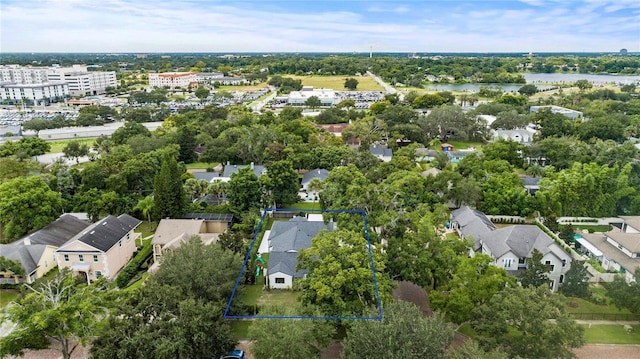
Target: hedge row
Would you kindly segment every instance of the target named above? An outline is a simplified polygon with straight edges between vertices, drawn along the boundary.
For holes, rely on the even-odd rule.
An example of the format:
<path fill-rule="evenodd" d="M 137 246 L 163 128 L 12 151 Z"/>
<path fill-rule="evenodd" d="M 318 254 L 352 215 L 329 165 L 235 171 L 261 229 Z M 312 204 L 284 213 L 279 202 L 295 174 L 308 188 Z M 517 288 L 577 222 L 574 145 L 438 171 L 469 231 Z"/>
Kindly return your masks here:
<path fill-rule="evenodd" d="M 124 288 L 128 285 L 130 280 L 134 277 L 146 261 L 151 257 L 152 253 L 152 247 L 150 243 L 148 245 L 143 247 L 120 273 L 116 279 L 116 283 L 119 288 Z"/>

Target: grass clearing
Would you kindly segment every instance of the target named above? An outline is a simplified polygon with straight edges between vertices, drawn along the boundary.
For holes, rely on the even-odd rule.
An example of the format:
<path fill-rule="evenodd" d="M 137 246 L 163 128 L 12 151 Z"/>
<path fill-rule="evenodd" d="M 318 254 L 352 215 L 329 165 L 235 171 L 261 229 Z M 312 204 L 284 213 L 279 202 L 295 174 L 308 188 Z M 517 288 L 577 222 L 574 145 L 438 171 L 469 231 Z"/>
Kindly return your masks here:
<path fill-rule="evenodd" d="M 190 163 L 185 165 L 188 170 L 198 169 L 205 170 L 208 168 L 214 168 L 220 164 L 216 162 L 209 163 L 201 162 L 193 162 L 195 163 Z"/>
<path fill-rule="evenodd" d="M 568 313 L 583 313 L 606 314 L 630 314 L 630 312 L 626 309 L 621 310 L 612 305 L 598 305 L 585 300 L 580 298 L 564 298 L 565 308 Z"/>
<path fill-rule="evenodd" d="M 475 331 L 471 326 L 469 323 L 465 323 L 458 328 L 457 331 L 458 332 L 469 337 L 473 338 L 477 337 L 477 333 Z"/>
<path fill-rule="evenodd" d="M 17 298 L 19 293 L 17 290 L 11 289 L 0 289 L 0 308 L 3 308 L 13 301 Z"/>
<path fill-rule="evenodd" d="M 63 149 L 71 142 L 78 142 L 81 144 L 79 145 L 85 144 L 90 148 L 92 147 L 96 140 L 97 139 L 68 139 L 70 140 L 55 141 L 49 142 L 51 146 L 51 150 L 47 153 L 59 153 L 63 152 Z"/>
<path fill-rule="evenodd" d="M 481 142 L 465 141 L 450 140 L 446 142 L 452 145 L 456 151 L 466 149 L 470 147 L 474 147 L 478 149 L 484 146 L 485 144 Z M 440 149 L 435 149 L 438 150 Z"/>
<path fill-rule="evenodd" d="M 321 208 L 319 202 L 301 202 L 293 204 L 284 206 L 287 208 L 291 208 L 307 210 L 320 210 Z"/>
<path fill-rule="evenodd" d="M 297 303 L 297 299 L 301 292 L 290 290 L 280 290 L 272 289 L 268 291 L 264 291 L 259 299 L 258 298 L 257 304 L 261 306 L 270 306 L 279 305 L 283 304 L 287 306 L 295 306 Z"/>
<path fill-rule="evenodd" d="M 345 91 L 344 84 L 345 80 L 350 77 L 355 78 L 358 82 L 357 91 L 385 91 L 385 89 L 381 86 L 372 78 L 368 76 L 348 76 L 344 75 L 336 76 L 325 76 L 313 75 L 307 76 L 289 75 L 284 76 L 285 77 L 302 80 L 303 86 L 312 86 L 315 88 L 326 88 L 338 91 Z"/>
<path fill-rule="evenodd" d="M 245 339 L 249 338 L 249 327 L 252 325 L 253 321 L 249 320 L 234 320 L 230 322 L 231 330 L 232 335 L 237 339 Z"/>
<path fill-rule="evenodd" d="M 640 344 L 640 325 L 632 325 L 632 332 L 627 332 L 623 325 L 615 324 L 609 325 L 581 325 L 585 330 L 584 336 L 586 344 Z"/>

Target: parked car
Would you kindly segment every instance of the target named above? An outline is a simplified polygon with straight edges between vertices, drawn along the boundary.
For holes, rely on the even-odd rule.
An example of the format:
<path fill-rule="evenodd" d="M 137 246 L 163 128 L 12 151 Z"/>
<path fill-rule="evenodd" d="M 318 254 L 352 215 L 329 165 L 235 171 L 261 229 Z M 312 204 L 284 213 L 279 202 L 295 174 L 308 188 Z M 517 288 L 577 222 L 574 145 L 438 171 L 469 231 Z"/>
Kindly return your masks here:
<path fill-rule="evenodd" d="M 220 359 L 247 359 L 246 353 L 242 350 L 234 350 L 220 357 L 218 358 Z"/>

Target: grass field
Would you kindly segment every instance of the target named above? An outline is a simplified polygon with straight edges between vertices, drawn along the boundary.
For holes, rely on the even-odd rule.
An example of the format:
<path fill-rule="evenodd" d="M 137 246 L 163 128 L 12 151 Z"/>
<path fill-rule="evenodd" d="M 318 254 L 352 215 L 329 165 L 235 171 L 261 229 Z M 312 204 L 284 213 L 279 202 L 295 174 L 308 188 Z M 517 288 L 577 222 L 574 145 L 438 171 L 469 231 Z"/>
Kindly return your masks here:
<path fill-rule="evenodd" d="M 18 291 L 17 290 L 9 289 L 0 289 L 0 308 L 3 308 L 11 302 L 16 299 L 18 295 Z"/>
<path fill-rule="evenodd" d="M 49 153 L 61 153 L 68 143 L 73 141 L 80 142 L 80 145 L 85 144 L 90 148 L 92 147 L 96 140 L 97 139 L 71 139 L 69 140 L 55 141 L 49 142 L 51 146 Z"/>
<path fill-rule="evenodd" d="M 608 314 L 628 314 L 630 313 L 627 309 L 621 310 L 612 305 L 598 305 L 579 298 L 565 298 L 564 301 L 566 306 L 565 308 L 568 313 L 585 313 Z"/>
<path fill-rule="evenodd" d="M 640 325 L 632 325 L 633 330 L 629 333 L 625 331 L 623 325 L 582 325 L 585 330 L 584 337 L 587 344 L 640 344 Z"/>
<path fill-rule="evenodd" d="M 293 204 L 284 206 L 287 208 L 303 209 L 308 210 L 321 210 L 319 202 L 300 202 Z"/>
<path fill-rule="evenodd" d="M 253 322 L 254 321 L 248 320 L 233 320 L 230 322 L 232 335 L 237 339 L 246 339 L 250 336 L 248 334 L 249 332 L 249 328 Z"/>
<path fill-rule="evenodd" d="M 220 163 L 214 162 L 210 163 L 200 162 L 196 162 L 192 163 L 186 164 L 186 168 L 189 169 L 200 169 L 205 170 L 208 168 L 214 168 Z"/>
<path fill-rule="evenodd" d="M 612 230 L 614 228 L 610 225 L 572 225 L 573 229 L 576 230 L 581 230 L 585 229 L 589 231 L 590 232 L 607 232 Z"/>
<path fill-rule="evenodd" d="M 450 140 L 446 142 L 452 145 L 453 145 L 455 151 L 460 150 L 466 149 L 470 147 L 474 147 L 477 149 L 481 148 L 485 144 L 481 142 L 461 141 L 454 140 Z"/>
<path fill-rule="evenodd" d="M 383 87 L 378 84 L 375 80 L 370 77 L 366 76 L 307 76 L 287 75 L 283 77 L 287 77 L 302 80 L 303 86 L 312 86 L 315 88 L 326 88 L 333 89 L 337 91 L 342 91 L 346 90 L 344 87 L 344 83 L 347 78 L 352 77 L 358 80 L 359 83 L 356 90 L 359 91 L 385 91 Z"/>

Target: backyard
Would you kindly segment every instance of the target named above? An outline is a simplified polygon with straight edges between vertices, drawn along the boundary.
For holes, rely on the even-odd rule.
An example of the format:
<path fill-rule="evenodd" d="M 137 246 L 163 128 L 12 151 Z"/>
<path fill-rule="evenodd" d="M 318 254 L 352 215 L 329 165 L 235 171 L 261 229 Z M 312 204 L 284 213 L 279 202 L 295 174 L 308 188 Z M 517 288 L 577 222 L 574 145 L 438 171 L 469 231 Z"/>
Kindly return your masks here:
<path fill-rule="evenodd" d="M 11 302 L 17 298 L 19 292 L 17 290 L 11 289 L 0 289 L 0 308 L 4 308 L 6 306 Z"/>
<path fill-rule="evenodd" d="M 583 326 L 585 330 L 584 336 L 586 344 L 640 344 L 640 325 L 631 325 L 632 329 L 629 333 L 622 324 L 602 324 L 594 325 L 584 324 Z"/>

